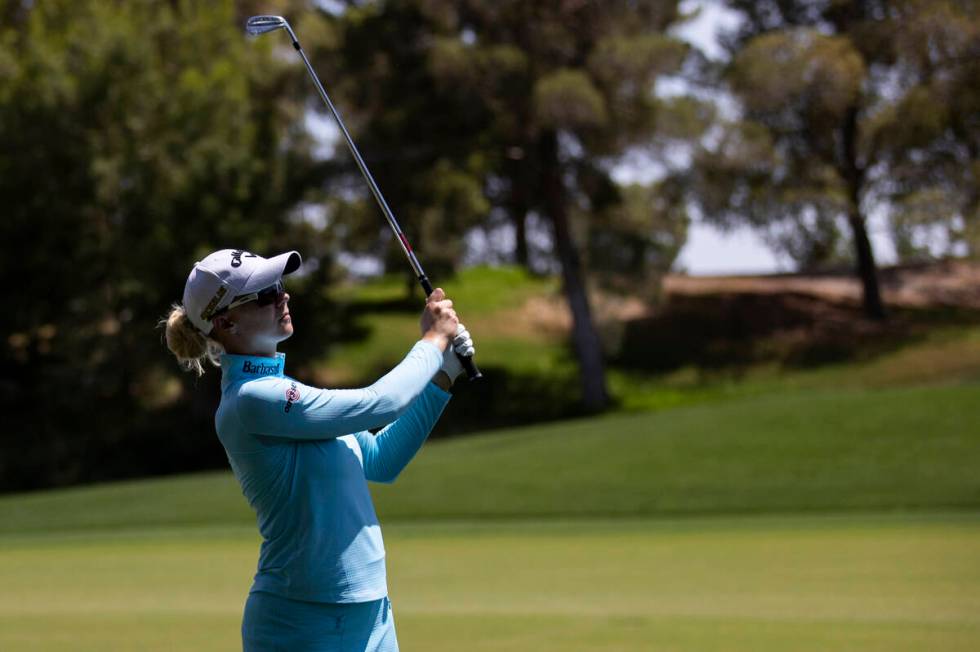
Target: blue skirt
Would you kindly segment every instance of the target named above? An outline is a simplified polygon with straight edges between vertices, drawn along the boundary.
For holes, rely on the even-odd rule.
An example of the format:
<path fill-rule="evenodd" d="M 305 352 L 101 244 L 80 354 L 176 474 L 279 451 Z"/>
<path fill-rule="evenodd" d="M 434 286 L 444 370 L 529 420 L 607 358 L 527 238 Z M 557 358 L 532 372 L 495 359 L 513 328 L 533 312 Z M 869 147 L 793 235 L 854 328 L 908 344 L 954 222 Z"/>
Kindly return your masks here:
<path fill-rule="evenodd" d="M 398 648 L 391 605 L 387 597 L 371 602 L 342 604 L 299 601 L 263 592 L 254 592 L 249 595 L 245 606 L 242 627 L 243 651 L 251 652 L 397 652 Z"/>

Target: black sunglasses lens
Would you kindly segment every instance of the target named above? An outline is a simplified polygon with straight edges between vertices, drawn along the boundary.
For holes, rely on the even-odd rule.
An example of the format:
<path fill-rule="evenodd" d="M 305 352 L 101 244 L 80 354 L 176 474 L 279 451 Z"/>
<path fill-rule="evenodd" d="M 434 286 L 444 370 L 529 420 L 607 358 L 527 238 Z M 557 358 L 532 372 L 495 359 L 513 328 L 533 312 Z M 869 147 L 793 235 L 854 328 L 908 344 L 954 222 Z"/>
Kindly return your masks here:
<path fill-rule="evenodd" d="M 258 292 L 257 295 L 256 301 L 258 305 L 263 306 L 269 305 L 276 302 L 284 292 L 284 287 L 281 282 L 277 282 L 276 284 Z"/>

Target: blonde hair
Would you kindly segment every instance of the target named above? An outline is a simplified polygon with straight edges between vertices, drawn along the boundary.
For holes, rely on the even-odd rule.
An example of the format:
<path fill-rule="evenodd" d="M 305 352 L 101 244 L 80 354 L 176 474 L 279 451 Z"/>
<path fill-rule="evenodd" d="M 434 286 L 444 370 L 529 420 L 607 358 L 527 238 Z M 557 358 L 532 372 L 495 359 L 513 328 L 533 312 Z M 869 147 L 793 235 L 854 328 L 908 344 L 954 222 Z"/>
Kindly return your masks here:
<path fill-rule="evenodd" d="M 177 359 L 178 363 L 183 370 L 195 372 L 198 376 L 202 376 L 206 370 L 202 362 L 206 360 L 216 367 L 220 367 L 220 355 L 225 352 L 221 344 L 200 332 L 189 319 L 183 306 L 174 303 L 167 317 L 159 321 L 159 326 L 165 327 L 165 338 L 167 346 Z"/>

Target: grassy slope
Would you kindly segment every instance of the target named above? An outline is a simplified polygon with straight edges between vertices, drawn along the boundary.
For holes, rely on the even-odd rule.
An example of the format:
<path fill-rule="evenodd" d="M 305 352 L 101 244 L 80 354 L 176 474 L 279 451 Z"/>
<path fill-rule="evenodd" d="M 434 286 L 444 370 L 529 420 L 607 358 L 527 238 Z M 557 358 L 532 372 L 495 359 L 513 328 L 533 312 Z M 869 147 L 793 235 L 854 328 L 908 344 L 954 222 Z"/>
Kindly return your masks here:
<path fill-rule="evenodd" d="M 481 267 L 467 268 L 442 284 L 468 328 L 477 336 L 478 356 L 483 365 L 505 367 L 513 371 L 521 370 L 547 372 L 565 364 L 566 355 L 561 342 L 545 334 L 518 327 L 520 308 L 528 297 L 552 296 L 559 291 L 555 278 L 535 278 L 519 267 Z M 394 312 L 377 307 L 404 300 L 406 294 L 404 276 L 378 278 L 365 284 L 339 290 L 336 294 L 337 301 L 357 307 L 361 322 L 371 333 L 362 341 L 335 345 L 323 366 L 327 369 L 326 376 L 336 383 L 354 383 L 366 380 L 357 374 L 393 365 L 404 356 L 407 344 L 418 338 L 418 317 L 420 310 L 415 308 Z"/>
<path fill-rule="evenodd" d="M 403 518 L 420 517 L 596 515 L 901 508 L 980 507 L 980 405 L 977 400 L 980 384 L 944 388 L 911 388 L 878 391 L 801 393 L 695 406 L 660 413 L 618 416 L 466 438 L 429 451 L 405 471 L 402 485 L 381 488 L 376 494 L 382 516 Z"/>
<path fill-rule="evenodd" d="M 382 519 L 634 515 L 860 509 L 977 508 L 980 504 L 980 413 L 980 383 L 873 390 L 827 390 L 741 398 L 653 413 L 622 414 L 484 434 L 430 444 L 394 485 L 374 487 Z M 213 473 L 0 498 L 0 532 L 123 526 L 251 523 L 253 518 L 229 473 Z"/>
<path fill-rule="evenodd" d="M 707 372 L 689 367 L 658 376 L 610 371 L 610 382 L 613 391 L 621 400 L 621 408 L 628 410 L 655 410 L 750 396 L 778 395 L 786 392 L 837 389 L 856 390 L 910 386 L 934 386 L 980 381 L 980 328 L 965 326 L 947 326 L 934 329 L 925 336 L 883 355 L 858 362 L 839 363 L 804 369 L 784 369 L 775 364 L 764 364 L 744 369 Z"/>

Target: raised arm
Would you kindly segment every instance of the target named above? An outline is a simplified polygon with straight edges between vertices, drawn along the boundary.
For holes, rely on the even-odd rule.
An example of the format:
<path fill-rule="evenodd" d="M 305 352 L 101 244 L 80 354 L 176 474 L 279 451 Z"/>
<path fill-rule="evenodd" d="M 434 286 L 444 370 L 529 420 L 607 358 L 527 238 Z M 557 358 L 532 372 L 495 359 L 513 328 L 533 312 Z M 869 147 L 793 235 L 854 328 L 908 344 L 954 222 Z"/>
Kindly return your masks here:
<path fill-rule="evenodd" d="M 255 434 L 296 439 L 326 439 L 386 425 L 396 420 L 425 388 L 444 360 L 442 351 L 430 341 L 422 340 L 416 343 L 402 362 L 372 385 L 361 389 L 322 389 L 308 386 L 286 377 L 267 377 L 244 383 L 239 390 L 237 406 L 245 430 Z"/>
<path fill-rule="evenodd" d="M 368 480 L 385 483 L 392 483 L 421 447 L 451 397 L 449 393 L 438 387 L 433 383 L 429 383 L 425 389 L 414 401 L 406 413 L 375 435 L 367 431 L 357 432 L 355 436 L 361 449 L 365 475 Z"/>
<path fill-rule="evenodd" d="M 450 337 L 456 334 L 458 320 L 451 301 L 446 299 L 442 288 L 437 288 L 428 298 L 420 320 L 421 339 L 398 366 L 369 387 L 351 390 L 335 390 L 314 388 L 285 377 L 266 377 L 241 384 L 237 398 L 238 413 L 245 431 L 255 434 L 300 439 L 326 439 L 386 425 L 398 419 L 426 386 L 442 365 Z"/>

